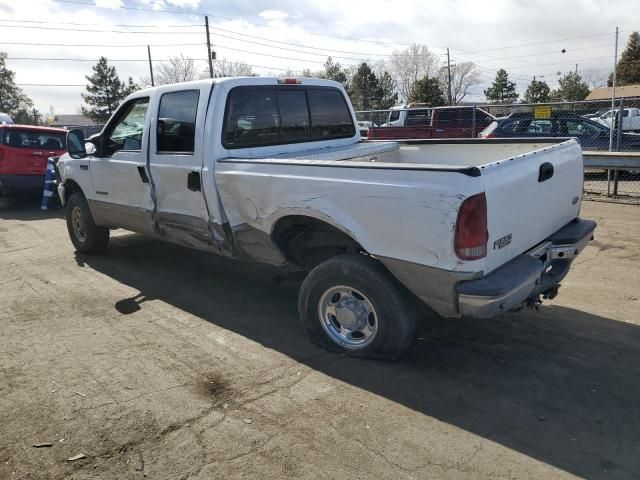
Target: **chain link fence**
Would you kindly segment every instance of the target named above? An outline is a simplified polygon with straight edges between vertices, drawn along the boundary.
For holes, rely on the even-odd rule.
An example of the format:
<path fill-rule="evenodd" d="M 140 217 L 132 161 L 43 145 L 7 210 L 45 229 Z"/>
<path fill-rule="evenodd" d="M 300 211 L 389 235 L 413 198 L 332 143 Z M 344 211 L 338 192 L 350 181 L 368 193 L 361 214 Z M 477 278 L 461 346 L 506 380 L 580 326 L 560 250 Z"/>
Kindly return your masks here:
<path fill-rule="evenodd" d="M 363 138 L 386 140 L 452 138 L 524 138 L 573 137 L 578 138 L 584 152 L 617 152 L 606 158 L 598 156 L 585 163 L 585 175 L 584 192 L 588 198 L 612 198 L 640 203 L 640 97 L 615 100 L 613 110 L 611 99 L 590 101 L 537 104 L 489 104 L 461 105 L 449 107 L 432 107 L 426 104 L 410 104 L 386 110 L 356 111 L 359 129 Z"/>

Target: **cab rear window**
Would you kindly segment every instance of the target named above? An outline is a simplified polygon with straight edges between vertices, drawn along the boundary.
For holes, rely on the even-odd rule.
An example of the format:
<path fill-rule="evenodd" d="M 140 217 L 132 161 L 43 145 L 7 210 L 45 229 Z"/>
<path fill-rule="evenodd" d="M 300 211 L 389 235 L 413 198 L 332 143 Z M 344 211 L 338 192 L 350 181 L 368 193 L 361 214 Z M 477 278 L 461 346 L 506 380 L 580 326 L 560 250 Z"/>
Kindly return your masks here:
<path fill-rule="evenodd" d="M 42 149 L 59 150 L 64 149 L 66 141 L 66 133 L 46 132 L 23 130 L 12 128 L 2 131 L 1 143 L 8 146 L 21 148 Z"/>
<path fill-rule="evenodd" d="M 267 87 L 236 87 L 229 93 L 225 114 L 222 143 L 225 148 L 232 149 L 316 141 L 352 137 L 356 134 L 350 110 L 341 91 L 333 88 Z"/>

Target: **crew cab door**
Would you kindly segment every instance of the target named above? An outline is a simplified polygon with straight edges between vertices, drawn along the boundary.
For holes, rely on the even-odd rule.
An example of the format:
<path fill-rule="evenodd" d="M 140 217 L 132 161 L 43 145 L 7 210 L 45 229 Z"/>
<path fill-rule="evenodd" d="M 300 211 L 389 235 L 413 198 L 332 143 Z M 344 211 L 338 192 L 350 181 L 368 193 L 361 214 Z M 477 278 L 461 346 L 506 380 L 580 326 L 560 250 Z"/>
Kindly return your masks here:
<path fill-rule="evenodd" d="M 148 144 L 149 126 L 149 96 L 129 100 L 121 105 L 100 136 L 101 144 L 95 154 L 89 157 L 90 163 L 89 167 L 94 194 L 87 197 L 97 224 L 124 228 L 139 232 L 146 233 L 151 231 L 151 202 L 149 181 L 146 170 L 146 151 L 144 147 Z"/>
<path fill-rule="evenodd" d="M 200 247 L 213 245 L 213 234 L 209 224 L 209 215 L 203 191 L 202 178 L 203 162 L 204 126 L 211 85 L 164 92 L 160 95 L 153 119 L 153 137 L 151 141 L 149 160 L 155 206 L 154 220 L 158 233 L 168 238 L 190 246 Z"/>

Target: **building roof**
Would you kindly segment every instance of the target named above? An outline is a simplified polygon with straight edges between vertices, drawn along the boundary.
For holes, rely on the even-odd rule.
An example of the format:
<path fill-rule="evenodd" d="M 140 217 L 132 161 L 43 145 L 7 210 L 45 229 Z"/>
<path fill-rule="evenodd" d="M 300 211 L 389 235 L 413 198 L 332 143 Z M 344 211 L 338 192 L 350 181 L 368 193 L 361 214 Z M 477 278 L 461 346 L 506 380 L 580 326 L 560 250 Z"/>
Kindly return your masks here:
<path fill-rule="evenodd" d="M 623 98 L 640 97 L 640 83 L 635 85 L 631 85 L 619 86 L 616 87 L 615 98 Z M 597 88 L 590 92 L 590 93 L 586 98 L 586 100 L 598 100 L 611 99 L 612 95 L 612 87 L 603 87 L 601 88 Z"/>
<path fill-rule="evenodd" d="M 97 124 L 93 120 L 80 114 L 76 114 L 74 115 L 55 115 L 52 121 L 49 122 L 50 126 L 92 126 Z"/>

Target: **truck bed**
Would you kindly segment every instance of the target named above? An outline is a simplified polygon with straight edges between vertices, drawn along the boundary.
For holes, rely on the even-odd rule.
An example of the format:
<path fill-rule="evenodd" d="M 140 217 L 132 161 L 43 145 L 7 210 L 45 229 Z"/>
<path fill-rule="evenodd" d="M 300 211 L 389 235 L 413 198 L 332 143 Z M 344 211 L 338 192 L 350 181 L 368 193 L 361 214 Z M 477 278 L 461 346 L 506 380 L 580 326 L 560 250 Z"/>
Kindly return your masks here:
<path fill-rule="evenodd" d="M 439 170 L 456 170 L 470 174 L 469 167 L 485 167 L 491 164 L 562 144 L 564 139 L 550 138 L 544 139 L 468 139 L 384 141 L 364 141 L 351 145 L 295 151 L 268 157 L 234 158 L 228 160 L 256 163 L 283 163 L 325 165 L 339 164 L 343 166 L 361 166 L 364 162 L 370 167 Z"/>

